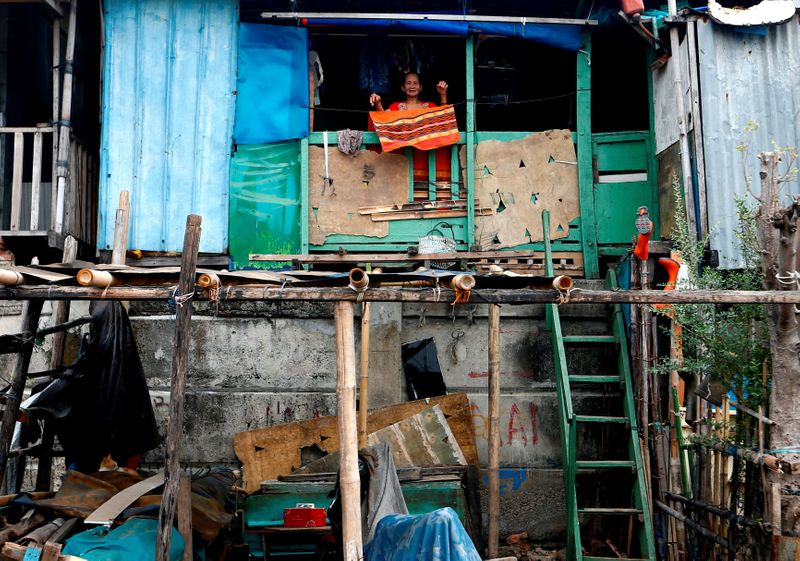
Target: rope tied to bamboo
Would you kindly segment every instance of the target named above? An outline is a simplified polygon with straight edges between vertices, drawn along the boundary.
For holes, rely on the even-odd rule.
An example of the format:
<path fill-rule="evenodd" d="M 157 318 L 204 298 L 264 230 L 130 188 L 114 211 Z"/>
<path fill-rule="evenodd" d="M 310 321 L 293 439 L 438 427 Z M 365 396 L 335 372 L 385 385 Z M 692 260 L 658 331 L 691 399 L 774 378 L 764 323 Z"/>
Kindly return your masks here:
<path fill-rule="evenodd" d="M 800 289 L 800 272 L 793 270 L 795 271 L 790 271 L 785 274 L 781 274 L 780 272 L 775 272 L 775 278 L 779 284 L 786 286 L 794 285 L 795 289 Z M 795 313 L 800 313 L 800 308 L 796 305 L 794 305 L 794 309 Z"/>
<path fill-rule="evenodd" d="M 195 296 L 195 291 L 192 291 L 186 294 L 180 294 L 179 287 L 175 286 L 173 290 L 172 294 L 168 302 L 172 305 L 177 307 L 182 308 L 184 303 L 191 300 Z"/>

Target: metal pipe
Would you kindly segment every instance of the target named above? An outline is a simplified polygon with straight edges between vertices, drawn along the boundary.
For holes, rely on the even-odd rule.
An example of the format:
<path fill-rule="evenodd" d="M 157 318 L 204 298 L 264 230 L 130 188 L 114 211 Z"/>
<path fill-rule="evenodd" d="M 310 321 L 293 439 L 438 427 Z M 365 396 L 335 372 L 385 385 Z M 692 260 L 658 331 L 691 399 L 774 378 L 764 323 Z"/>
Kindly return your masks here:
<path fill-rule="evenodd" d="M 582 19 L 511 16 L 501 16 L 450 14 L 395 13 L 347 13 L 325 12 L 261 12 L 261 19 L 319 19 L 368 20 L 441 21 L 511 23 L 524 24 L 545 24 L 586 25 L 593 26 L 598 25 L 598 20 Z"/>

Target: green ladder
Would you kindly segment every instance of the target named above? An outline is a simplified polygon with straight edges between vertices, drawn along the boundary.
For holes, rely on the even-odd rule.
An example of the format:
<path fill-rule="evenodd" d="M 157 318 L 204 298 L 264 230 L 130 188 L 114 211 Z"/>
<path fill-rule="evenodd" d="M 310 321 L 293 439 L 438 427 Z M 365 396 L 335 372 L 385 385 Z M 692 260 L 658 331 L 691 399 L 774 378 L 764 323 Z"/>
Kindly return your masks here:
<path fill-rule="evenodd" d="M 611 305 L 611 335 L 563 335 L 558 304 L 546 304 L 546 329 L 551 332 L 561 429 L 561 440 L 567 513 L 567 559 L 579 561 L 610 561 L 618 557 L 600 557 L 585 555 L 582 547 L 581 522 L 588 519 L 626 516 L 630 523 L 638 527 L 638 539 L 639 557 L 629 559 L 656 561 L 652 524 L 638 433 L 624 323 L 620 304 Z M 632 474 L 630 502 L 627 507 L 591 506 L 579 505 L 576 486 L 579 475 L 612 471 Z M 578 432 L 588 427 L 615 427 L 625 433 L 627 440 L 627 459 L 578 459 Z M 622 416 L 615 416 L 578 414 L 574 412 L 571 384 L 599 387 L 610 384 L 619 385 L 622 395 Z M 609 346 L 616 355 L 616 374 L 572 374 L 568 371 L 566 348 Z M 554 273 L 549 235 L 550 219 L 548 210 L 542 215 L 544 238 L 546 275 L 552 277 Z M 609 271 L 606 280 L 606 287 L 613 290 L 618 288 L 615 272 Z"/>

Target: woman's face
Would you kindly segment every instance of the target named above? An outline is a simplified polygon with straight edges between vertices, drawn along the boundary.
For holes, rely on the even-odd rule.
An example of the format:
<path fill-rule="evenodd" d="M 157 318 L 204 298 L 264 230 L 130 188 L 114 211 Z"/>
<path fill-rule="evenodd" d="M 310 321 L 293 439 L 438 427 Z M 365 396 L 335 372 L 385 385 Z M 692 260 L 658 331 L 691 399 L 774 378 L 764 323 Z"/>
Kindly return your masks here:
<path fill-rule="evenodd" d="M 406 75 L 404 83 L 401 89 L 408 96 L 414 97 L 418 95 L 421 91 L 422 87 L 419 80 L 419 75 L 412 73 Z"/>

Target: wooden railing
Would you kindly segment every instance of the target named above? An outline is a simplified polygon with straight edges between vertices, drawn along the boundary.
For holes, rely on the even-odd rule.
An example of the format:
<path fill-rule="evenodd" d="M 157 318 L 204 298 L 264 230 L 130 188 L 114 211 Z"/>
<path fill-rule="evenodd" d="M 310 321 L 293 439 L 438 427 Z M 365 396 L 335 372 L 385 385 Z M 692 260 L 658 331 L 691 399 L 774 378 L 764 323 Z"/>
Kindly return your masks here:
<path fill-rule="evenodd" d="M 36 231 L 42 229 L 47 229 L 40 219 L 42 196 L 41 198 L 43 150 L 45 135 L 51 135 L 50 145 L 52 147 L 53 126 L 42 126 L 40 127 L 0 127 L 0 134 L 6 138 L 13 137 L 13 154 L 11 190 L 10 224 L 9 229 L 13 231 L 26 230 Z M 26 136 L 33 137 L 30 180 L 30 194 L 24 193 L 24 174 Z M 29 210 L 28 217 L 23 217 L 23 203 L 29 202 Z M 48 175 L 52 178 L 55 175 L 51 171 Z M 51 218 L 56 214 L 51 212 Z M 53 196 L 48 198 L 54 201 Z"/>
<path fill-rule="evenodd" d="M 66 184 L 63 192 L 57 192 L 56 185 L 57 169 L 53 138 L 54 127 L 48 125 L 32 127 L 0 127 L 0 137 L 13 143 L 11 169 L 11 197 L 9 231 L 14 232 L 52 231 L 64 235 L 72 235 L 82 241 L 93 244 L 96 238 L 97 186 L 97 158 L 80 140 L 73 138 L 70 143 Z M 45 157 L 45 150 L 52 152 L 52 157 Z"/>

